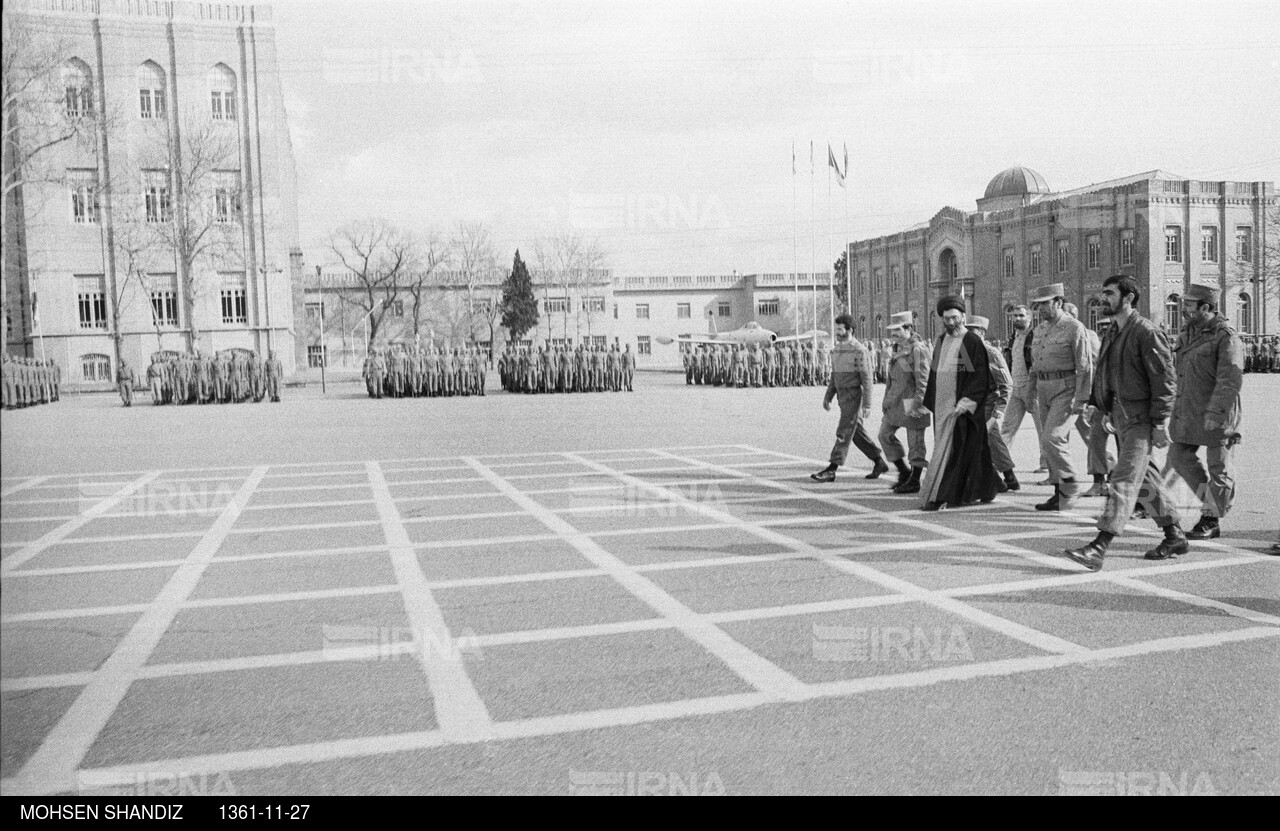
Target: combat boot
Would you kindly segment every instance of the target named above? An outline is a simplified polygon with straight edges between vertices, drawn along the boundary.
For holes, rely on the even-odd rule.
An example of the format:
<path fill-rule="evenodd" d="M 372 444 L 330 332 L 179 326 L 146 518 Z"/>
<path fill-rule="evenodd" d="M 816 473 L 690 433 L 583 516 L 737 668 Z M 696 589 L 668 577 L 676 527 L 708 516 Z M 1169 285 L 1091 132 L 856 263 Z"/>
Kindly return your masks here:
<path fill-rule="evenodd" d="M 1186 554 L 1189 550 L 1189 543 L 1186 535 L 1177 524 L 1165 526 L 1165 538 L 1154 548 L 1144 553 L 1144 559 L 1151 560 L 1167 560 L 1177 555 Z"/>
<path fill-rule="evenodd" d="M 895 484 L 890 488 L 894 492 L 899 492 L 899 489 L 907 482 L 911 475 L 911 469 L 900 459 L 893 461 L 898 471 L 898 478 Z"/>
<path fill-rule="evenodd" d="M 1004 485 L 1008 491 L 1016 492 L 1020 490 L 1020 483 L 1012 469 L 1003 473 Z"/>
<path fill-rule="evenodd" d="M 1206 515 L 1202 515 L 1200 519 L 1190 532 L 1186 532 L 1186 538 L 1194 540 L 1203 540 L 1216 539 L 1220 537 L 1220 533 L 1219 518 Z"/>
<path fill-rule="evenodd" d="M 1097 497 L 1105 497 L 1107 493 L 1106 475 L 1095 474 L 1093 477 L 1094 481 L 1092 486 L 1089 490 L 1081 495 L 1086 498 Z"/>
<path fill-rule="evenodd" d="M 921 489 L 922 468 L 912 467 L 908 479 L 902 484 L 894 488 L 894 492 L 900 494 L 912 494 L 919 493 Z"/>
<path fill-rule="evenodd" d="M 1061 510 L 1062 492 L 1059 485 L 1054 485 L 1054 494 L 1045 502 L 1034 505 L 1036 510 L 1041 511 L 1057 511 Z"/>
<path fill-rule="evenodd" d="M 885 461 L 883 456 L 878 456 L 874 462 L 872 471 L 863 478 L 870 480 L 876 479 L 889 470 L 889 466 Z"/>
<path fill-rule="evenodd" d="M 1092 572 L 1098 571 L 1102 568 L 1106 551 L 1113 536 L 1106 532 L 1099 532 L 1096 538 L 1087 545 L 1077 549 L 1070 549 L 1064 550 L 1065 556 L 1077 563 L 1086 567 Z"/>

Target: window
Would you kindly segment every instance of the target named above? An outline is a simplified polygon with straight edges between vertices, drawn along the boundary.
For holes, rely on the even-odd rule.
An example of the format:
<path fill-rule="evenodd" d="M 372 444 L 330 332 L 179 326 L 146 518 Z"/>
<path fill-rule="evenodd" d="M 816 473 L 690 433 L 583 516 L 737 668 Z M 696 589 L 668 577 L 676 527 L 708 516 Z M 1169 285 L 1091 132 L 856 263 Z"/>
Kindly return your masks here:
<path fill-rule="evenodd" d="M 308 366 L 312 368 L 320 368 L 327 365 L 327 347 L 320 345 L 308 345 L 307 350 Z"/>
<path fill-rule="evenodd" d="M 325 320 L 325 311 L 323 301 L 310 301 L 305 304 L 306 315 L 308 320 Z"/>
<path fill-rule="evenodd" d="M 1101 268 L 1101 251 L 1102 247 L 1100 235 L 1089 235 L 1086 239 L 1086 262 L 1087 268 L 1092 270 Z"/>
<path fill-rule="evenodd" d="M 167 171 L 162 170 L 143 170 L 143 186 L 146 221 L 150 223 L 172 221 L 172 208 L 170 196 L 170 184 Z"/>
<path fill-rule="evenodd" d="M 1070 249 L 1068 240 L 1063 239 L 1056 242 L 1058 272 L 1063 273 L 1067 272 L 1070 266 Z"/>
<path fill-rule="evenodd" d="M 222 274 L 221 305 L 221 316 L 223 324 L 240 324 L 247 323 L 247 307 L 245 274 L 240 272 Z"/>
<path fill-rule="evenodd" d="M 1236 258 L 1243 262 L 1251 262 L 1253 258 L 1252 228 L 1247 226 L 1237 227 L 1235 235 L 1236 243 Z"/>
<path fill-rule="evenodd" d="M 1174 293 L 1169 295 L 1166 299 L 1164 325 L 1171 331 L 1178 331 L 1181 325 L 1180 306 L 1181 299 L 1179 294 Z"/>
<path fill-rule="evenodd" d="M 218 64 L 210 70 L 208 80 L 211 98 L 211 118 L 216 121 L 236 121 L 236 108 L 235 75 L 226 65 Z"/>
<path fill-rule="evenodd" d="M 780 301 L 777 299 L 760 299 L 757 305 L 757 314 L 762 317 L 775 316 L 780 315 Z"/>
<path fill-rule="evenodd" d="M 1181 231 L 1180 226 L 1167 226 L 1165 229 L 1165 262 L 1178 263 L 1182 261 L 1181 244 Z"/>
<path fill-rule="evenodd" d="M 1013 248 L 1005 248 L 1003 251 L 1003 270 L 1005 280 L 1012 281 L 1015 277 L 1015 257 Z"/>
<path fill-rule="evenodd" d="M 616 302 L 613 305 L 613 317 L 615 320 L 619 319 L 619 306 Z"/>
<path fill-rule="evenodd" d="M 178 318 L 176 298 L 176 275 L 170 274 L 158 274 L 149 276 L 148 281 L 151 285 L 150 299 L 154 325 L 174 327 L 178 326 Z"/>
<path fill-rule="evenodd" d="M 901 289 L 901 278 L 899 266 L 895 265 L 890 267 L 890 286 L 892 290 L 896 292 Z"/>
<path fill-rule="evenodd" d="M 1218 230 L 1216 226 L 1206 226 L 1202 228 L 1202 262 L 1218 263 L 1219 259 Z"/>
<path fill-rule="evenodd" d="M 693 280 L 692 276 L 684 275 L 686 276 L 676 276 L 672 278 L 673 285 L 680 286 L 690 286 L 693 284 Z"/>
<path fill-rule="evenodd" d="M 1004 337 L 1007 339 L 1013 336 L 1015 329 L 1013 318 L 1014 312 L 1014 304 L 1007 304 L 1004 308 Z"/>
<path fill-rule="evenodd" d="M 867 278 L 867 272 L 864 270 L 859 270 L 858 275 L 858 288 L 859 292 L 866 292 L 868 287 Z"/>
<path fill-rule="evenodd" d="M 1120 246 L 1120 266 L 1130 266 L 1134 265 L 1135 248 L 1135 238 L 1133 230 L 1123 230 L 1121 233 Z"/>
<path fill-rule="evenodd" d="M 1038 243 L 1030 246 L 1030 274 L 1034 277 L 1038 277 L 1042 275 L 1042 245 Z"/>
<path fill-rule="evenodd" d="M 111 363 L 109 356 L 101 354 L 86 354 L 81 356 L 82 380 L 88 382 L 112 382 Z"/>
<path fill-rule="evenodd" d="M 567 313 L 569 308 L 569 302 L 567 297 L 555 297 L 553 298 L 547 298 L 544 302 L 544 308 L 547 313 Z"/>
<path fill-rule="evenodd" d="M 652 355 L 651 341 L 650 336 L 637 336 L 637 355 Z"/>
<path fill-rule="evenodd" d="M 592 347 L 607 348 L 607 336 L 600 335 L 596 336 L 592 336 L 583 340 L 590 346 Z"/>
<path fill-rule="evenodd" d="M 74 119 L 93 115 L 93 99 L 90 73 L 87 64 L 77 59 L 71 59 L 62 66 L 62 77 L 66 117 Z"/>
<path fill-rule="evenodd" d="M 915 262 L 909 263 L 907 272 L 908 276 L 908 289 L 914 291 L 919 288 L 920 282 L 919 264 Z"/>
<path fill-rule="evenodd" d="M 72 218 L 76 224 L 98 224 L 100 220 L 99 209 L 99 200 L 98 175 L 96 170 L 69 170 L 68 174 L 71 190 Z"/>
<path fill-rule="evenodd" d="M 583 311 L 590 313 L 605 313 L 605 299 L 602 297 L 589 297 L 583 299 L 582 303 Z"/>
<path fill-rule="evenodd" d="M 878 267 L 873 269 L 873 291 L 878 294 L 883 293 L 884 287 L 883 269 Z"/>
<path fill-rule="evenodd" d="M 140 117 L 146 120 L 155 120 L 164 119 L 166 115 L 165 76 L 159 65 L 151 61 L 147 61 L 138 68 L 137 75 L 137 81 L 139 89 Z"/>
<path fill-rule="evenodd" d="M 650 315 L 649 304 L 645 303 L 646 304 L 636 304 L 636 319 L 649 319 Z"/>
<path fill-rule="evenodd" d="M 219 223 L 240 222 L 241 204 L 239 177 L 239 173 L 235 171 L 216 171 L 215 176 L 215 221 Z"/>
<path fill-rule="evenodd" d="M 107 315 L 104 278 L 101 274 L 75 277 L 77 291 L 79 328 L 84 329 L 107 329 Z"/>
<path fill-rule="evenodd" d="M 1251 299 L 1249 294 L 1241 292 L 1239 296 L 1239 300 L 1237 308 L 1237 330 L 1239 333 L 1246 334 L 1252 333 Z"/>
<path fill-rule="evenodd" d="M 731 306 L 729 302 L 722 301 L 717 303 L 717 317 L 731 317 Z"/>
<path fill-rule="evenodd" d="M 1090 299 L 1087 303 L 1086 325 L 1093 331 L 1098 331 L 1100 327 L 1100 323 L 1103 317 L 1102 302 L 1100 299 L 1095 297 Z"/>
<path fill-rule="evenodd" d="M 677 303 L 677 318 L 682 319 L 687 319 L 691 318 L 691 303 Z"/>
<path fill-rule="evenodd" d="M 390 301 L 388 305 L 388 314 L 392 317 L 400 318 L 404 316 L 404 302 L 400 300 Z"/>

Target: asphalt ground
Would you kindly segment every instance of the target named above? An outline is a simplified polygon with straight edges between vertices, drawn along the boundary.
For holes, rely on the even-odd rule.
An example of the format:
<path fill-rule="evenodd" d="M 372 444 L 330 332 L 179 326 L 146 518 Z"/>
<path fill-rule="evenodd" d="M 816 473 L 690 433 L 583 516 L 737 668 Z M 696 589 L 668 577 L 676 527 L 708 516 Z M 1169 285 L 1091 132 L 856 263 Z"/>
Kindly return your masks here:
<path fill-rule="evenodd" d="M 837 414 L 822 412 L 820 388 L 739 390 L 686 387 L 681 376 L 640 373 L 635 393 L 369 401 L 354 383 L 287 390 L 284 403 L 123 409 L 115 397 L 92 394 L 3 415 L 0 498 L 0 790 L 5 794 L 800 793 L 1275 793 L 1280 787 L 1280 559 L 1263 553 L 1276 536 L 1280 376 L 1246 376 L 1237 501 L 1221 539 L 1161 564 L 1141 558 L 1158 537 L 1151 522 L 1134 522 L 1095 575 L 1058 555 L 1090 538 L 1102 499 L 1081 500 L 1072 513 L 1039 514 L 1034 431 L 1028 420 L 1014 448 L 1024 488 L 987 506 L 929 514 L 864 475 L 869 465 L 856 454 L 829 486 L 807 479 L 829 452 Z M 1184 492 L 1188 528 L 1196 519 L 1192 495 Z"/>

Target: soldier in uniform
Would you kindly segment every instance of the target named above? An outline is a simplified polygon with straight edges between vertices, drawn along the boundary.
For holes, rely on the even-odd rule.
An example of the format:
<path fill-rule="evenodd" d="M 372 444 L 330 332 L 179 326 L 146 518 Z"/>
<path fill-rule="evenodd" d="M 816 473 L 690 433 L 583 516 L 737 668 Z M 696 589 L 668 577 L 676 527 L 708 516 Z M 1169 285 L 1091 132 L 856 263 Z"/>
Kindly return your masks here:
<path fill-rule="evenodd" d="M 686 379 L 686 385 L 694 385 L 695 367 L 694 347 L 691 345 L 686 349 L 681 349 L 682 362 Z"/>
<path fill-rule="evenodd" d="M 266 391 L 273 403 L 279 403 L 283 374 L 282 364 L 273 351 L 269 351 L 265 366 Z"/>
<path fill-rule="evenodd" d="M 931 422 L 931 414 L 922 407 L 928 381 L 931 359 L 929 347 L 916 335 L 912 312 L 893 313 L 887 330 L 892 333 L 896 342 L 891 362 L 882 407 L 882 419 L 878 440 L 886 459 L 898 469 L 898 479 L 892 490 L 896 493 L 912 494 L 920 491 L 921 478 L 928 461 L 925 433 Z M 902 445 L 896 434 L 901 427 L 907 431 L 907 451 Z M 910 466 L 903 462 L 909 453 Z"/>
<path fill-rule="evenodd" d="M 49 365 L 51 374 L 53 401 L 60 401 L 60 390 L 61 372 L 60 365 L 54 360 L 50 358 Z"/>
<path fill-rule="evenodd" d="M 1077 491 L 1076 475 L 1068 447 L 1072 423 L 1084 410 L 1089 398 L 1094 367 L 1085 326 L 1064 312 L 1065 289 L 1062 283 L 1043 286 L 1035 292 L 1031 301 L 1042 322 L 1035 331 L 1032 346 L 1032 358 L 1036 379 L 1037 399 L 1041 424 L 1041 448 L 1049 464 L 1050 480 L 1054 487 L 1054 495 L 1048 500 L 1035 506 L 1037 510 L 1054 511 L 1068 508 Z"/>
<path fill-rule="evenodd" d="M 153 406 L 160 406 L 164 401 L 164 379 L 165 371 L 159 355 L 153 355 L 152 361 L 147 370 L 147 381 L 151 391 Z"/>
<path fill-rule="evenodd" d="M 1236 486 L 1232 473 L 1232 449 L 1239 439 L 1238 429 L 1241 417 L 1240 395 L 1243 371 L 1243 350 L 1240 338 L 1218 311 L 1219 289 L 1193 283 L 1183 295 L 1181 311 L 1185 324 L 1179 336 L 1175 352 L 1178 378 L 1177 393 L 1169 428 L 1170 444 L 1168 463 L 1202 501 L 1202 516 L 1187 536 L 1191 539 L 1214 539 L 1220 536 L 1220 520 L 1230 511 Z M 1206 448 L 1207 472 L 1197 456 L 1201 446 Z"/>
<path fill-rule="evenodd" d="M 384 396 L 387 373 L 387 365 L 383 356 L 380 351 L 374 349 L 371 359 L 371 371 L 372 381 L 375 393 L 374 397 L 380 400 Z"/>
<path fill-rule="evenodd" d="M 2 404 L 4 409 L 9 410 L 15 409 L 17 402 L 16 375 L 15 365 L 9 354 L 5 353 L 0 361 L 0 380 L 2 380 L 3 400 Z"/>
<path fill-rule="evenodd" d="M 1001 423 L 1012 392 L 1013 382 L 1001 350 L 986 339 L 990 321 L 983 316 L 975 315 L 967 318 L 966 327 L 982 338 L 988 354 L 990 375 L 995 387 L 987 396 L 984 408 L 992 464 L 1003 480 L 999 485 L 1000 492 L 1020 490 L 1020 485 L 1014 471 L 1014 463 L 1008 448 L 1004 441 Z"/>
<path fill-rule="evenodd" d="M 1087 497 L 1098 497 L 1106 495 L 1106 479 L 1115 460 L 1109 456 L 1105 432 L 1101 426 L 1102 416 L 1096 409 L 1086 405 L 1084 412 L 1076 418 L 1075 426 L 1088 451 L 1087 462 L 1087 473 L 1093 478 L 1093 487 L 1081 495 Z M 1102 342 L 1098 334 L 1086 326 L 1085 330 L 1090 349 L 1090 365 L 1095 366 Z M 1064 312 L 1074 319 L 1079 320 L 1078 307 L 1074 304 L 1069 302 L 1064 304 Z"/>
<path fill-rule="evenodd" d="M 749 385 L 754 388 L 762 386 L 761 364 L 759 351 L 757 345 L 753 343 L 748 346 L 746 358 L 747 364 L 747 376 Z"/>
<path fill-rule="evenodd" d="M 1152 450 L 1169 444 L 1168 422 L 1176 396 L 1177 380 L 1167 334 L 1137 312 L 1141 292 L 1132 277 L 1116 275 L 1104 281 L 1103 298 L 1104 312 L 1114 320 L 1103 343 L 1091 389 L 1090 403 L 1102 410 L 1106 418 L 1105 427 L 1116 431 L 1119 447 L 1118 461 L 1112 473 L 1106 505 L 1097 525 L 1098 533 L 1094 540 L 1081 548 L 1064 550 L 1065 556 L 1093 571 L 1101 570 L 1110 542 L 1126 528 L 1141 493 L 1148 512 L 1164 531 L 1164 539 L 1144 555 L 1147 560 L 1163 560 L 1188 551 L 1189 544 L 1179 525 L 1179 514 L 1152 459 Z"/>
<path fill-rule="evenodd" d="M 630 346 L 628 342 L 625 346 L 620 358 L 621 370 L 623 382 L 626 392 L 633 392 L 633 384 L 635 369 L 635 356 L 630 350 Z"/>
<path fill-rule="evenodd" d="M 134 378 L 133 370 L 125 358 L 121 358 L 117 371 L 117 382 L 118 390 L 124 407 L 131 407 Z"/>
<path fill-rule="evenodd" d="M 869 416 L 872 397 L 872 370 L 869 357 L 861 343 L 851 337 L 853 322 L 849 314 L 841 314 L 836 319 L 836 343 L 833 353 L 833 373 L 823 399 L 823 409 L 829 411 L 833 400 L 838 400 L 840 415 L 835 442 L 826 468 L 810 475 L 817 482 L 834 482 L 837 468 L 845 462 L 850 443 L 854 443 L 874 463 L 872 471 L 866 478 L 874 480 L 889 469 L 879 449 L 866 433 L 863 423 Z"/>

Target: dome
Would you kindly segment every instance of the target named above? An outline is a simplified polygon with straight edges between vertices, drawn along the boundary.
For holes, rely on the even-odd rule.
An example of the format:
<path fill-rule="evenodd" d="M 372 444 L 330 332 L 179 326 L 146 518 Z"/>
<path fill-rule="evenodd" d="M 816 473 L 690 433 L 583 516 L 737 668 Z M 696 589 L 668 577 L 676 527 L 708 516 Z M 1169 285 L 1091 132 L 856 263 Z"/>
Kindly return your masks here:
<path fill-rule="evenodd" d="M 984 195 L 984 199 L 996 198 L 1010 196 L 1023 196 L 1029 194 L 1047 194 L 1052 192 L 1042 176 L 1030 168 L 1022 167 L 1011 167 L 996 175 L 990 182 Z"/>

